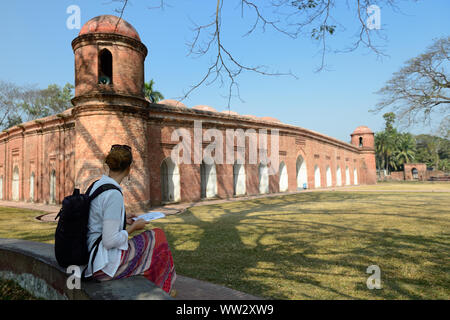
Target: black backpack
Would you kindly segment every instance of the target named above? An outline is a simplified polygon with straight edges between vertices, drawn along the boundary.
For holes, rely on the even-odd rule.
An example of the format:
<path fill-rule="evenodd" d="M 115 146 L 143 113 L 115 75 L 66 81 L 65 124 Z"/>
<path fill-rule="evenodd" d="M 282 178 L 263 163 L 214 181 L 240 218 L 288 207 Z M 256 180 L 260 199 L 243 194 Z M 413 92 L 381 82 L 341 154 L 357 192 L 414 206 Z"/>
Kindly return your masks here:
<path fill-rule="evenodd" d="M 64 198 L 62 203 L 62 207 L 55 219 L 59 218 L 55 234 L 55 256 L 57 261 L 60 266 L 66 268 L 71 265 L 85 265 L 89 262 L 90 251 L 88 250 L 87 239 L 89 212 L 91 201 L 104 191 L 115 189 L 122 193 L 118 187 L 112 184 L 105 184 L 98 187 L 90 197 L 89 194 L 93 186 L 96 181 L 89 186 L 85 194 L 80 194 L 80 189 L 74 189 L 73 194 Z M 102 237 L 101 235 L 95 242 L 92 249 L 96 248 L 94 252 L 95 255 Z M 124 217 L 124 229 L 126 226 L 126 217 Z"/>

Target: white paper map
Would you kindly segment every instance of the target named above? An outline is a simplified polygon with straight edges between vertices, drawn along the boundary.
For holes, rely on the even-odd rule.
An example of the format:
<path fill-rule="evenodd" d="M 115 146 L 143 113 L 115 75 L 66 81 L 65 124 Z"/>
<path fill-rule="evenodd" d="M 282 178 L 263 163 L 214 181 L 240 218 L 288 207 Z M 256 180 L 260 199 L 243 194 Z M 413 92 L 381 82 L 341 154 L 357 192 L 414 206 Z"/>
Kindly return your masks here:
<path fill-rule="evenodd" d="M 131 219 L 135 220 L 139 219 L 143 219 L 147 221 L 155 220 L 157 219 L 164 218 L 165 216 L 165 214 L 161 212 L 156 212 L 157 211 L 153 212 L 149 212 L 145 214 L 141 215 L 137 217 L 134 217 Z"/>

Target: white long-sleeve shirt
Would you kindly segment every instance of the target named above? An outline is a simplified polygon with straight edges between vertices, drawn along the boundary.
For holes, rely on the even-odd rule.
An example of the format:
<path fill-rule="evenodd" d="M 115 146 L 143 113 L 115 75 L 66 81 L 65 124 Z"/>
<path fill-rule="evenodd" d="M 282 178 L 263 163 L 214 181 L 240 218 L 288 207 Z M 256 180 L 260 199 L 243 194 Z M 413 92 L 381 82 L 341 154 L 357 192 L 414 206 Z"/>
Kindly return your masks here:
<path fill-rule="evenodd" d="M 126 230 L 123 230 L 123 225 L 125 210 L 123 198 L 122 194 L 117 190 L 106 190 L 98 196 L 91 202 L 88 225 L 88 249 L 90 250 L 100 235 L 102 235 L 102 239 L 99 245 L 98 250 L 93 265 L 94 270 L 92 273 L 91 262 L 94 250 L 92 250 L 86 271 L 84 276 L 90 276 L 94 273 L 101 270 L 112 278 L 120 265 L 121 251 L 128 249 L 128 234 Z M 91 190 L 90 195 L 101 185 L 106 184 L 112 184 L 122 189 L 118 183 L 113 179 L 103 174 L 99 181 L 95 182 Z"/>

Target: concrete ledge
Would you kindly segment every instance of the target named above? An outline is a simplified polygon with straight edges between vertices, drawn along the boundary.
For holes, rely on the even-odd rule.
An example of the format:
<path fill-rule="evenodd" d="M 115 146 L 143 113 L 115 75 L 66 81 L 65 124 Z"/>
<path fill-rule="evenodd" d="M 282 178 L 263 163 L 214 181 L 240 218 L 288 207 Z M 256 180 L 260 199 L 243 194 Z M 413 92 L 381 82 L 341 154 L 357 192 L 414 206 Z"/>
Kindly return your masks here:
<path fill-rule="evenodd" d="M 172 298 L 165 292 L 142 276 L 136 276 L 128 278 L 100 283 L 92 282 L 81 282 L 81 289 L 75 289 L 71 290 L 67 286 L 68 275 L 64 269 L 59 266 L 54 256 L 54 246 L 50 244 L 13 239 L 6 239 L 0 238 L 0 278 L 12 279 L 16 281 L 24 288 L 36 296 L 45 299 L 60 300 L 64 300 L 68 299 L 73 300 L 86 299 L 99 300 L 171 300 Z"/>

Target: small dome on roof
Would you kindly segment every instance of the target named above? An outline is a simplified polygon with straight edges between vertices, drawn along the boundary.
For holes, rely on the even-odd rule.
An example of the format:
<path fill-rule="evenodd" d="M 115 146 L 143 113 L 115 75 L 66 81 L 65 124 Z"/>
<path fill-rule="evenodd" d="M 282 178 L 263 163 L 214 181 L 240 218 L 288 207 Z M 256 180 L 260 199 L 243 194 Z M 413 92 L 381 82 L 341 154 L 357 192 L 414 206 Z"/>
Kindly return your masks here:
<path fill-rule="evenodd" d="M 188 108 L 183 103 L 173 99 L 166 99 L 158 102 L 158 104 L 162 104 L 175 107 L 179 107 Z"/>
<path fill-rule="evenodd" d="M 359 134 L 374 133 L 366 126 L 361 126 L 357 127 L 354 131 L 353 134 Z"/>
<path fill-rule="evenodd" d="M 205 105 L 198 105 L 191 108 L 193 109 L 212 112 L 217 112 L 217 110 L 209 106 Z"/>
<path fill-rule="evenodd" d="M 84 24 L 80 31 L 79 36 L 87 34 L 96 33 L 106 33 L 117 34 L 129 37 L 134 39 L 140 41 L 139 35 L 132 25 L 126 21 L 120 18 L 113 15 L 101 15 L 93 18 Z"/>
<path fill-rule="evenodd" d="M 231 115 L 239 115 L 237 112 L 229 110 L 225 110 L 223 111 L 220 112 L 226 114 Z"/>
<path fill-rule="evenodd" d="M 275 118 L 271 117 L 262 117 L 259 119 L 261 119 L 265 121 L 272 122 L 276 122 L 281 123 L 281 121 Z"/>

